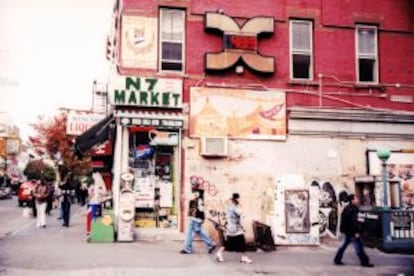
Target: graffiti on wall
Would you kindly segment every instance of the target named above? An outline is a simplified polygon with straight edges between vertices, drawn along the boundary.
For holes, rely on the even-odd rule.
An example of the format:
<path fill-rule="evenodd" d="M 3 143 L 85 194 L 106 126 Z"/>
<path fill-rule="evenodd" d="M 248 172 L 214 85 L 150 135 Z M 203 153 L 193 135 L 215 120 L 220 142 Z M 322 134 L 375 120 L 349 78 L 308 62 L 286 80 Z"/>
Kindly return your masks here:
<path fill-rule="evenodd" d="M 333 185 L 329 182 L 325 182 L 321 185 L 317 181 L 313 181 L 311 186 L 318 186 L 320 190 L 319 197 L 319 232 L 321 236 L 327 235 L 334 236 L 338 235 L 338 225 L 339 221 L 338 217 L 339 213 L 339 207 L 343 205 L 347 200 L 348 192 L 344 191 L 338 192 L 338 197 Z"/>
<path fill-rule="evenodd" d="M 215 184 L 213 184 L 206 180 L 204 180 L 204 177 L 194 175 L 190 177 L 191 189 L 194 190 L 203 190 L 211 196 L 216 196 L 218 192 L 218 190 Z"/>

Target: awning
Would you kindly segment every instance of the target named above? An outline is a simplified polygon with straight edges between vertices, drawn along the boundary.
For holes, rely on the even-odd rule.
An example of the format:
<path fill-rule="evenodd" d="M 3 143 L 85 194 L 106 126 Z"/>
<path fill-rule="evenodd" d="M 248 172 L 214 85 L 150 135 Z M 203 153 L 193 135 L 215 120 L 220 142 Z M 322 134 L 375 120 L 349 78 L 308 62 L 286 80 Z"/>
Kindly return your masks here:
<path fill-rule="evenodd" d="M 75 139 L 75 153 L 78 155 L 82 155 L 89 151 L 93 147 L 104 142 L 110 138 L 112 133 L 112 129 L 110 126 L 114 119 L 113 113 L 100 121 L 93 126 Z"/>

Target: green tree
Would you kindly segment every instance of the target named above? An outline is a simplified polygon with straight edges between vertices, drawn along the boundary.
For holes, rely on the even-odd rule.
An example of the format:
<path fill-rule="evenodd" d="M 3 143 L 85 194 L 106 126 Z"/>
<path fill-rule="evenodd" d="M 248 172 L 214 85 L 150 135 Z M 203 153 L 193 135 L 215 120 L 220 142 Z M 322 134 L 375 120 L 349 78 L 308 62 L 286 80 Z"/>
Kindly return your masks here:
<path fill-rule="evenodd" d="M 28 162 L 23 172 L 29 180 L 39 180 L 43 178 L 47 181 L 55 181 L 56 179 L 56 172 L 54 168 L 46 164 L 41 160 L 33 160 Z"/>

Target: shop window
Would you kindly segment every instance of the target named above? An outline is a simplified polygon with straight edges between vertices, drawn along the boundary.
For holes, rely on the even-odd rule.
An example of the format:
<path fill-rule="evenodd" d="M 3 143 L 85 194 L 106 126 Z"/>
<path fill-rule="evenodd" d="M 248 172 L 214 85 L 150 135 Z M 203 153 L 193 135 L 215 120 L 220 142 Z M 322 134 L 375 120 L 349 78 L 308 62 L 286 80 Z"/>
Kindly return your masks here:
<path fill-rule="evenodd" d="M 182 72 L 184 69 L 184 49 L 185 27 L 185 11 L 177 9 L 161 8 L 160 11 L 160 26 L 159 30 L 160 44 L 159 59 L 160 63 L 159 65 L 160 71 L 169 71 Z"/>
<path fill-rule="evenodd" d="M 378 70 L 377 31 L 377 27 L 373 26 L 363 25 L 356 25 L 356 42 L 357 68 L 358 82 L 365 83 L 378 83 Z"/>
<path fill-rule="evenodd" d="M 313 80 L 313 51 L 312 46 L 313 24 L 311 21 L 301 20 L 291 20 L 290 23 L 290 79 L 300 79 Z"/>
<path fill-rule="evenodd" d="M 133 187 L 135 199 L 135 212 L 136 210 L 135 225 L 138 227 L 161 228 L 176 227 L 177 223 L 174 199 L 175 188 L 175 181 L 173 169 L 174 167 L 174 160 L 175 146 L 159 144 L 155 145 L 151 145 L 152 137 L 149 133 L 150 129 L 146 126 L 141 129 L 138 128 L 130 133 L 129 142 L 129 167 L 134 176 L 134 180 Z"/>

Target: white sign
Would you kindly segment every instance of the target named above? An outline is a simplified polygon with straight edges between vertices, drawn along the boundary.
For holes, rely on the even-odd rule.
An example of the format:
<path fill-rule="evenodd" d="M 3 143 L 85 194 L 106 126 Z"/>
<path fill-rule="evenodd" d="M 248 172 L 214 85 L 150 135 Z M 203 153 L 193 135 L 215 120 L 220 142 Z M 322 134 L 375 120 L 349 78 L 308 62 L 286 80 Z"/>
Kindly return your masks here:
<path fill-rule="evenodd" d="M 85 113 L 75 112 L 71 112 L 68 114 L 67 121 L 67 127 L 66 131 L 68 135 L 80 135 L 93 126 L 105 117 L 105 115 L 103 114 Z"/>
<path fill-rule="evenodd" d="M 143 178 L 137 177 L 136 176 L 134 185 L 135 197 L 135 207 L 140 208 L 154 208 L 155 188 L 154 179 L 150 177 Z"/>
<path fill-rule="evenodd" d="M 168 181 L 161 181 L 163 180 L 159 181 L 160 195 L 160 207 L 166 207 L 171 208 L 173 205 L 173 186 L 172 182 Z"/>
<path fill-rule="evenodd" d="M 151 130 L 150 129 L 149 134 L 150 145 L 178 145 L 178 133 L 174 132 L 167 132 L 155 130 Z"/>

